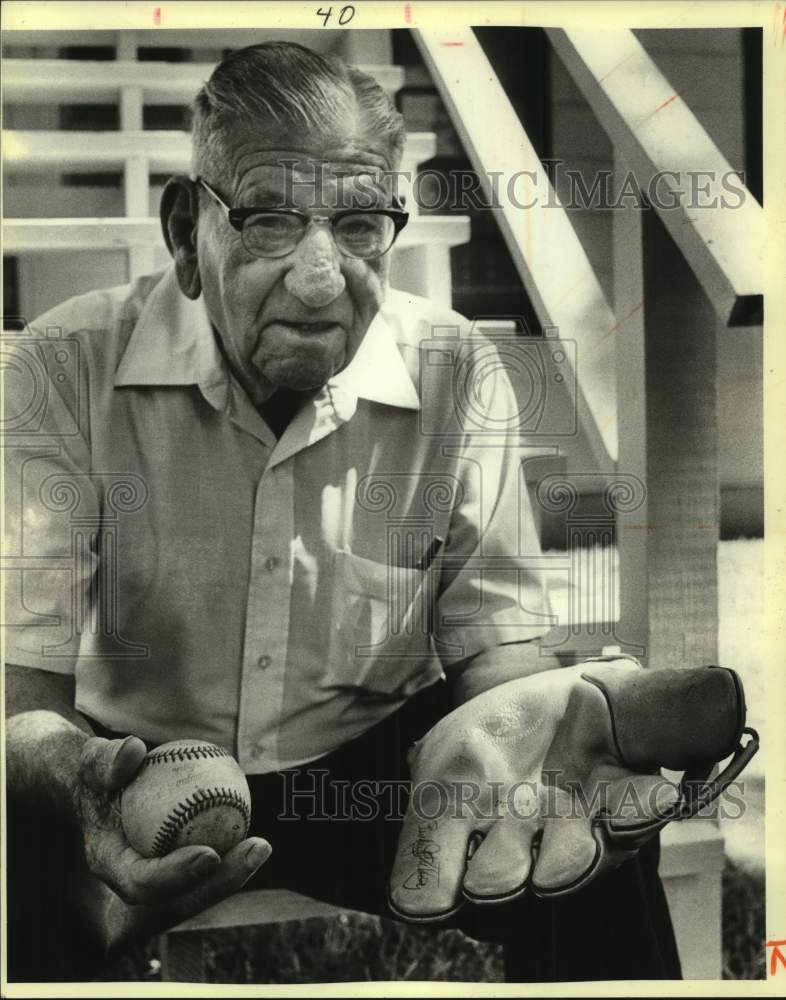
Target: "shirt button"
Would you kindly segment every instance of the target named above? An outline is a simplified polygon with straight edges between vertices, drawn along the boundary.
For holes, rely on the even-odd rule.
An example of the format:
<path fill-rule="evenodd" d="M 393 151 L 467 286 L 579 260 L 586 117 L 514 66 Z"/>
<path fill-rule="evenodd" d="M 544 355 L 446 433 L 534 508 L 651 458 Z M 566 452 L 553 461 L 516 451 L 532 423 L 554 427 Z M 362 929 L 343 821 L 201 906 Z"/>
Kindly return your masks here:
<path fill-rule="evenodd" d="M 261 743 L 252 747 L 250 751 L 250 756 L 255 760 L 260 758 L 263 754 L 265 749 Z"/>
<path fill-rule="evenodd" d="M 262 669 L 265 669 L 271 665 L 272 661 L 271 657 L 267 655 L 263 655 L 258 658 L 257 662 L 257 666 Z"/>
<path fill-rule="evenodd" d="M 270 556 L 266 561 L 265 565 L 268 572 L 272 572 L 278 567 L 279 563 L 279 559 L 274 556 Z"/>

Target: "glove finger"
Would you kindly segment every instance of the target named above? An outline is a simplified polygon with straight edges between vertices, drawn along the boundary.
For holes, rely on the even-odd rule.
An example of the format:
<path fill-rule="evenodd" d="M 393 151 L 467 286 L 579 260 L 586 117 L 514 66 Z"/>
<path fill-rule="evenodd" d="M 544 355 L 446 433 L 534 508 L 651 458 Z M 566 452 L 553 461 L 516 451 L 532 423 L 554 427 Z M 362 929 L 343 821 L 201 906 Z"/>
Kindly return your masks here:
<path fill-rule="evenodd" d="M 448 809 L 435 819 L 428 819 L 418 815 L 411 803 L 400 836 L 389 885 L 389 904 L 392 911 L 403 918 L 415 921 L 444 919 L 463 905 L 461 889 L 473 827 L 471 818 L 452 815 Z"/>
<path fill-rule="evenodd" d="M 674 806 L 679 802 L 681 795 L 679 787 L 659 774 L 653 775 L 632 774 L 627 777 L 616 780 L 608 786 L 605 813 L 603 821 L 609 836 L 614 843 L 631 849 L 639 846 L 667 823 Z"/>
<path fill-rule="evenodd" d="M 607 784 L 603 789 L 604 795 L 591 800 L 603 804 L 603 814 L 600 820 L 593 818 L 590 810 L 569 809 L 567 792 L 556 790 L 556 814 L 547 819 L 532 879 L 533 890 L 539 895 L 555 895 L 576 891 L 608 868 L 616 867 L 633 855 L 641 844 L 667 821 L 663 818 L 679 798 L 679 788 L 659 775 L 631 775 Z"/>
<path fill-rule="evenodd" d="M 532 863 L 532 843 L 539 825 L 534 819 L 522 820 L 508 815 L 495 823 L 469 860 L 463 884 L 463 894 L 473 902 L 495 902 L 513 898 L 525 891 Z"/>
<path fill-rule="evenodd" d="M 552 800 L 555 807 L 545 820 L 542 837 L 532 875 L 532 887 L 539 896 L 567 892 L 593 877 L 603 857 L 604 847 L 601 830 L 593 827 L 592 817 L 574 808 L 569 793 L 555 789 Z"/>

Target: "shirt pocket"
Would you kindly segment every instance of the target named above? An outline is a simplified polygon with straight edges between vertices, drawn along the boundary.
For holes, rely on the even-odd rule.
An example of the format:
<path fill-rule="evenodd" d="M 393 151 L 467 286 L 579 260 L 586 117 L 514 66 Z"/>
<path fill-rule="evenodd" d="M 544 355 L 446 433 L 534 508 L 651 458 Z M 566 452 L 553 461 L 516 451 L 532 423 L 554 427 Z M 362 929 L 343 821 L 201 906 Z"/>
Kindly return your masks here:
<path fill-rule="evenodd" d="M 440 659 L 434 650 L 430 626 L 430 612 L 432 579 L 427 571 L 380 563 L 343 551 L 335 552 L 334 563 L 329 667 L 330 685 L 354 687 L 370 696 L 404 699 L 444 676 Z"/>

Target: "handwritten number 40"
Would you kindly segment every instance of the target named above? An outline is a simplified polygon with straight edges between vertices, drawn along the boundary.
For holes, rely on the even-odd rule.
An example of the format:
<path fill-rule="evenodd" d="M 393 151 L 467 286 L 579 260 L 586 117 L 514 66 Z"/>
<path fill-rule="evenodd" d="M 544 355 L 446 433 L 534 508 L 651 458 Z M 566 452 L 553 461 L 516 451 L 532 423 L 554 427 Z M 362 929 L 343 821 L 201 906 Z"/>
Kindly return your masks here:
<path fill-rule="evenodd" d="M 343 26 L 349 23 L 355 15 L 355 7 L 348 5 L 341 8 L 338 14 L 338 24 Z M 321 8 L 316 11 L 316 15 L 323 18 L 323 26 L 326 26 L 333 13 L 333 8 L 331 7 L 326 10 Z"/>

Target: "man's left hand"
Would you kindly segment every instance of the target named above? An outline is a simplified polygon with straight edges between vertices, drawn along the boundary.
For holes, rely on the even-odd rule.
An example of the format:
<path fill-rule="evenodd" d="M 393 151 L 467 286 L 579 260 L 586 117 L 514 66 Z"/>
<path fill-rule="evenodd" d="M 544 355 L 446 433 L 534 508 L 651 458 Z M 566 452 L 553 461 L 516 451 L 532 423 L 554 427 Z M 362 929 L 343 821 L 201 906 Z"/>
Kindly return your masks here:
<path fill-rule="evenodd" d="M 441 920 L 457 911 L 466 899 L 487 904 L 510 899 L 530 888 L 539 895 L 557 895 L 578 889 L 609 867 L 621 863 L 680 811 L 681 789 L 660 775 L 660 766 L 681 770 L 705 761 L 708 766 L 731 753 L 740 740 L 745 708 L 738 679 L 732 671 L 704 668 L 674 671 L 643 670 L 635 660 L 621 658 L 607 662 L 588 662 L 511 681 L 485 691 L 444 717 L 410 752 L 412 793 L 390 881 L 389 893 L 392 912 L 409 920 Z"/>

